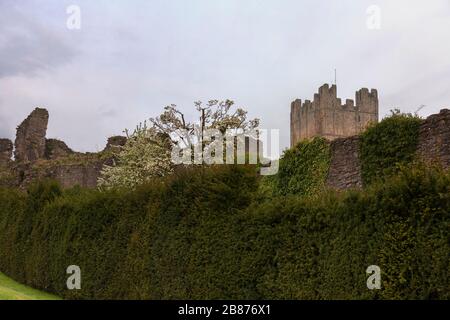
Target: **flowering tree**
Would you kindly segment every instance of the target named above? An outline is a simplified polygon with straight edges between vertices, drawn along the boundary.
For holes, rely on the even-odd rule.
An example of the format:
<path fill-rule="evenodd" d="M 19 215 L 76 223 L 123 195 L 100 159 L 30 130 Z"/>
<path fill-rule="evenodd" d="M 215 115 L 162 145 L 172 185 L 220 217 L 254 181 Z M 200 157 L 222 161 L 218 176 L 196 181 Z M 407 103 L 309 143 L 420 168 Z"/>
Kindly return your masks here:
<path fill-rule="evenodd" d="M 131 135 L 126 131 L 128 142 L 116 152 L 113 165 L 105 165 L 98 180 L 98 184 L 101 189 L 107 189 L 113 187 L 122 187 L 131 188 L 157 177 L 165 176 L 173 171 L 172 150 L 178 148 L 189 148 L 196 146 L 192 151 L 197 150 L 200 155 L 212 144 L 206 137 L 207 131 L 216 130 L 224 136 L 228 134 L 246 133 L 252 131 L 259 126 L 259 119 L 248 120 L 246 111 L 241 108 L 232 111 L 234 102 L 230 100 L 221 101 L 217 100 L 211 100 L 204 106 L 201 101 L 195 102 L 196 110 L 199 114 L 199 120 L 191 122 L 186 119 L 184 114 L 174 105 L 167 106 L 159 117 L 150 119 L 151 126 L 147 127 L 146 123 L 139 125 Z"/>
<path fill-rule="evenodd" d="M 137 127 L 131 135 L 126 129 L 127 139 L 126 144 L 115 153 L 115 157 L 113 165 L 105 165 L 98 180 L 98 185 L 100 189 L 108 189 L 114 187 L 118 187 L 133 188 L 138 185 L 145 183 L 156 177 L 161 177 L 171 173 L 173 169 L 171 161 L 170 141 L 163 135 L 159 133 L 153 128 L 148 128 L 145 122 Z"/>
<path fill-rule="evenodd" d="M 207 133 L 216 130 L 224 139 L 228 135 L 236 136 L 241 135 L 249 135 L 259 127 L 260 119 L 247 119 L 247 111 L 241 108 L 237 108 L 233 111 L 234 102 L 231 100 L 218 101 L 220 100 L 209 100 L 205 106 L 201 101 L 195 102 L 195 107 L 198 113 L 198 121 L 191 122 L 187 120 L 185 114 L 178 110 L 176 105 L 172 105 L 165 107 L 165 111 L 157 118 L 150 119 L 154 129 L 170 138 L 172 146 L 180 149 L 198 146 L 201 148 L 193 148 L 193 153 L 198 152 L 202 154 L 212 141 L 206 137 Z"/>

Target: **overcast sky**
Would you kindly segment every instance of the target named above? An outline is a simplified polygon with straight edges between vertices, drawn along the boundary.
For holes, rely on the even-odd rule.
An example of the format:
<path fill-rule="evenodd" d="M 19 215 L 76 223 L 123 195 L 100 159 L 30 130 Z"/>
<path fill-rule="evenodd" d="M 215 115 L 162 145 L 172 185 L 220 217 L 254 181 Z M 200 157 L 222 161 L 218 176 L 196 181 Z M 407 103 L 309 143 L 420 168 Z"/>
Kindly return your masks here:
<path fill-rule="evenodd" d="M 438 112 L 442 107 L 450 107 L 450 0 L 327 1 L 315 0 L 114 0 L 79 1 L 49 0 L 0 0 L 0 137 L 14 138 L 16 126 L 37 106 L 46 107 L 50 113 L 48 137 L 62 139 L 76 151 L 97 151 L 103 149 L 108 136 L 121 134 L 124 128 L 132 128 L 139 122 L 158 115 L 165 105 L 173 103 L 192 116 L 193 101 L 230 98 L 247 109 L 252 117 L 260 117 L 263 128 L 277 128 L 281 130 L 282 147 L 289 146 L 289 122 L 290 102 L 296 98 L 311 99 L 319 86 L 333 81 L 336 67 L 339 98 L 354 98 L 355 91 L 361 87 L 378 88 L 380 100 L 380 115 L 384 116 L 394 107 L 412 113 L 422 104 L 427 105 L 419 113 L 423 116 Z M 81 11 L 81 28 L 77 30 L 68 29 L 66 8 L 71 5 L 78 5 Z M 366 11 L 370 5 L 377 5 L 381 11 L 380 29 L 369 29 L 366 22 L 370 15 Z"/>

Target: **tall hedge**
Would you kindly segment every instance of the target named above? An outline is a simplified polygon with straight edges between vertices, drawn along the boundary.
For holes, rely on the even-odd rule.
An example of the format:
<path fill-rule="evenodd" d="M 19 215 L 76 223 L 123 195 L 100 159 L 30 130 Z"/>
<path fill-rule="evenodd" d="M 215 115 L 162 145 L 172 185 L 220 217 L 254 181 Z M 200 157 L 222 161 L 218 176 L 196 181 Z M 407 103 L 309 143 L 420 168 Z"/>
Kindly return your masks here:
<path fill-rule="evenodd" d="M 179 172 L 173 177 L 144 186 L 134 191 L 117 190 L 102 192 L 77 188 L 63 192 L 51 182 L 32 187 L 27 194 L 7 189 L 0 189 L 0 270 L 17 280 L 37 288 L 55 293 L 65 298 L 88 299 L 376 299 L 450 299 L 450 240 L 448 232 L 450 225 L 450 173 L 421 166 L 401 167 L 398 174 L 381 183 L 375 183 L 366 190 L 341 193 L 328 192 L 315 197 L 277 196 L 262 204 L 254 198 L 259 182 L 255 167 L 219 166 L 214 168 L 200 168 Z M 82 290 L 66 290 L 66 267 L 73 264 L 80 266 L 82 271 Z M 366 286 L 366 267 L 377 264 L 381 268 L 382 290 L 368 290 Z"/>

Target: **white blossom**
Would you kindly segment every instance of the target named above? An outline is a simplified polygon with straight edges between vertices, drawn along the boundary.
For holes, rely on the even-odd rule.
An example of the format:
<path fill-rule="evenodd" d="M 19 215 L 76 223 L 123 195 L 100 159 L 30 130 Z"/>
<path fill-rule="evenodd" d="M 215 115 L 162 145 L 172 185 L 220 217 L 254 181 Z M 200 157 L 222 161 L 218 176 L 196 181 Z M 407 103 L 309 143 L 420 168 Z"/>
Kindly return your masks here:
<path fill-rule="evenodd" d="M 147 128 L 146 124 L 139 125 L 130 136 L 127 131 L 128 140 L 126 144 L 115 154 L 114 165 L 105 165 L 98 180 L 98 185 L 100 189 L 107 189 L 115 187 L 133 188 L 139 185 L 150 181 L 156 177 L 163 177 L 173 171 L 171 160 L 170 142 L 162 135 L 158 133 L 152 128 Z"/>

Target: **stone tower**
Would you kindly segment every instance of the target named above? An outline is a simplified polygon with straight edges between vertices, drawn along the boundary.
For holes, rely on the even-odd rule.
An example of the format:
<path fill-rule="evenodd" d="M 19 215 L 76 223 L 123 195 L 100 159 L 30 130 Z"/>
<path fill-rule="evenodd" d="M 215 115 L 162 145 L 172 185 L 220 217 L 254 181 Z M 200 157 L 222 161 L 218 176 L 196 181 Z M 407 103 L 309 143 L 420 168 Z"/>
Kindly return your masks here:
<path fill-rule="evenodd" d="M 378 122 L 378 95 L 376 90 L 364 88 L 356 92 L 356 104 L 352 99 L 347 99 L 344 105 L 337 96 L 337 89 L 336 85 L 329 86 L 328 84 L 324 84 L 314 96 L 313 101 L 305 100 L 303 104 L 299 98 L 291 103 L 291 116 L 290 120 L 291 142 L 291 147 L 302 140 L 318 136 L 331 140 L 342 137 L 346 137 L 359 134 L 367 127 L 369 123 Z"/>

